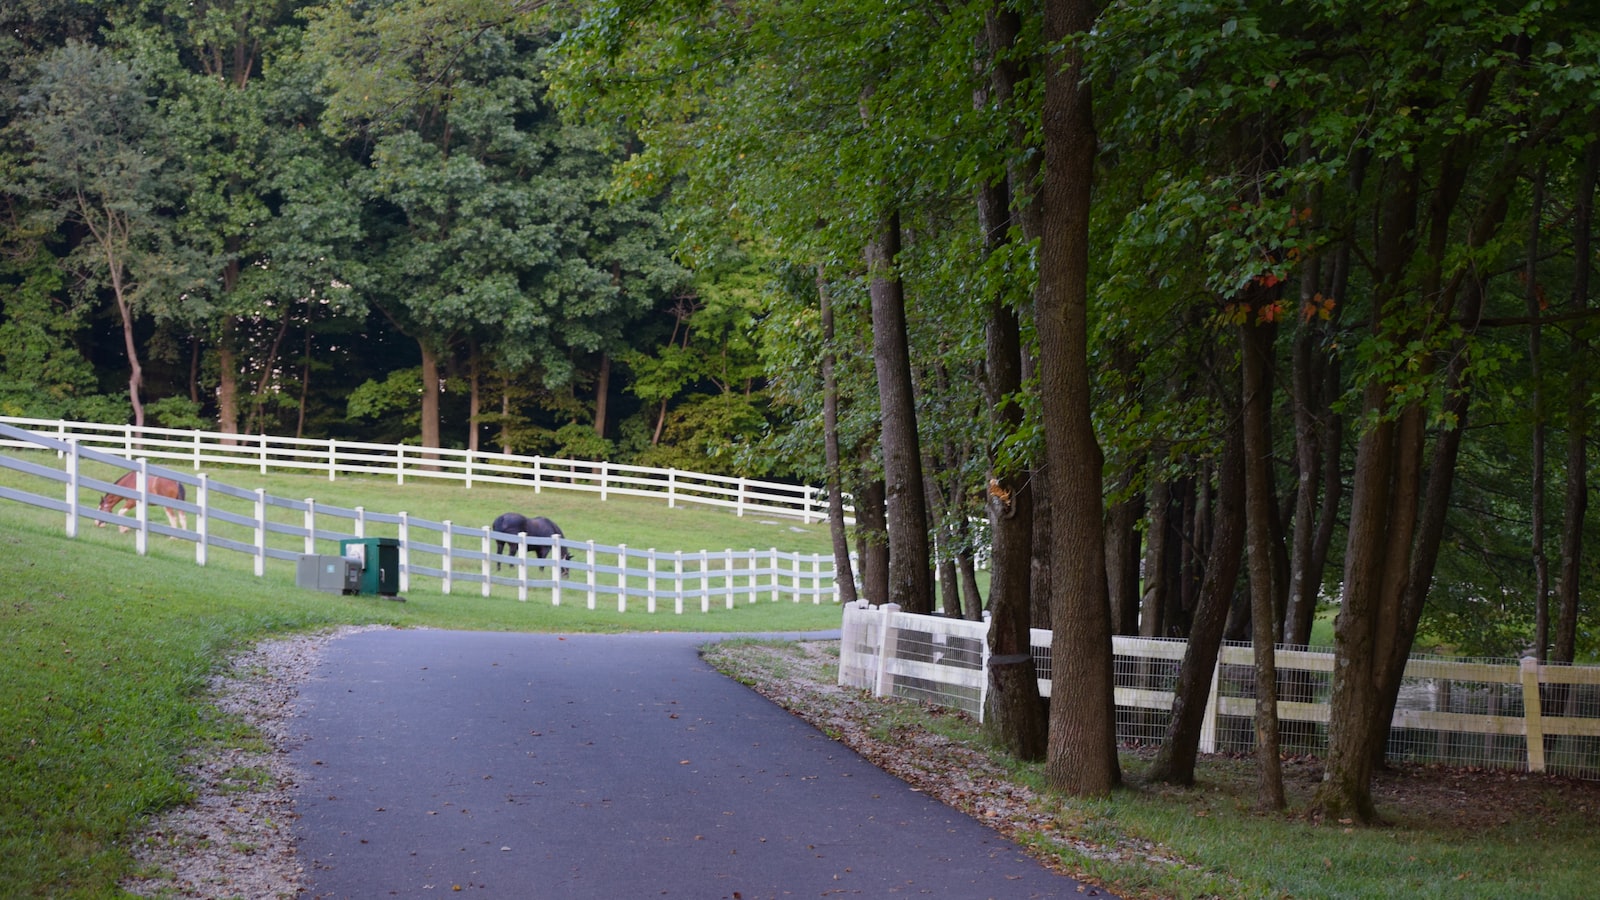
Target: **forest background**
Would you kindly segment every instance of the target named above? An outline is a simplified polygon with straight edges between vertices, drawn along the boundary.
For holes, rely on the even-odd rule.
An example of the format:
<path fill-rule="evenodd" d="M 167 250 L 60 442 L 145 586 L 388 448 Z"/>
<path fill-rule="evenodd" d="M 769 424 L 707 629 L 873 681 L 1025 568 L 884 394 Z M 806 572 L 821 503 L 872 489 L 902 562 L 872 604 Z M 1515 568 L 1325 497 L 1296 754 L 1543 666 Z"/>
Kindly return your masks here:
<path fill-rule="evenodd" d="M 1600 163 L 1600 9 L 1556 1 L 1082 3 L 636 0 L 125 0 L 15 0 L 0 12 L 0 413 L 505 450 L 808 481 L 851 496 L 858 524 L 847 534 L 836 507 L 836 553 L 855 545 L 865 595 L 932 612 L 936 590 L 947 613 L 994 617 L 994 736 L 1022 757 L 1049 756 L 1055 786 L 1093 794 L 1120 782 L 1110 731 L 1110 632 L 1190 637 L 1196 673 L 1223 637 L 1303 645 L 1319 606 L 1339 608 L 1326 809 L 1365 820 L 1402 659 L 1419 641 L 1446 652 L 1577 662 L 1596 653 L 1588 486 L 1594 401 L 1593 200 Z M 1043 713 L 1019 647 L 1029 625 L 1057 628 L 1055 669 L 1087 687 Z M 1264 804 L 1272 805 L 1274 721 L 1258 720 Z M 1180 710 L 1164 777 L 1193 778 Z M 989 597 L 977 593 L 977 558 L 990 563 Z"/>

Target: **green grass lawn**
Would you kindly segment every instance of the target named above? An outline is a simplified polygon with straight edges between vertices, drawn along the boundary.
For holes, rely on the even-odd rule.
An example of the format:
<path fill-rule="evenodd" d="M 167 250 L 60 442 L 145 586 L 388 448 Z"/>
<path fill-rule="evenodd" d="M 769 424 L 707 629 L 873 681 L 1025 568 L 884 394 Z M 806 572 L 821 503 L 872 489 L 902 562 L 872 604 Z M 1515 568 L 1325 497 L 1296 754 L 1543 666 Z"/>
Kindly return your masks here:
<path fill-rule="evenodd" d="M 251 557 L 212 548 L 207 566 L 197 566 L 191 543 L 152 536 L 147 556 L 136 555 L 132 535 L 109 528 L 80 527 L 80 538 L 68 539 L 61 514 L 0 499 L 0 732 L 0 892 L 6 896 L 99 898 L 119 895 L 116 884 L 134 865 L 126 844 L 148 816 L 188 799 L 178 768 L 184 751 L 213 740 L 239 740 L 239 723 L 220 718 L 207 703 L 206 682 L 230 653 L 272 635 L 359 623 L 488 630 L 563 632 L 658 630 L 731 632 L 806 631 L 839 627 L 836 605 L 762 601 L 675 615 L 669 605 L 650 615 L 637 600 L 622 614 L 613 605 L 590 610 L 569 591 L 558 608 L 544 590 L 519 603 L 514 588 L 499 587 L 486 599 L 473 584 L 443 595 L 436 579 L 416 580 L 403 603 L 367 595 L 346 596 L 297 588 L 293 562 L 269 560 L 264 578 L 253 575 Z M 423 483 L 398 486 L 391 481 L 257 474 L 234 469 L 215 476 L 238 486 L 324 503 L 483 525 L 507 509 L 551 516 L 577 539 L 665 550 L 777 547 L 786 551 L 827 552 L 827 526 L 695 508 L 669 510 L 664 502 L 621 498 L 602 503 L 588 495 Z M 0 469 L 0 484 L 47 494 L 46 482 Z"/>

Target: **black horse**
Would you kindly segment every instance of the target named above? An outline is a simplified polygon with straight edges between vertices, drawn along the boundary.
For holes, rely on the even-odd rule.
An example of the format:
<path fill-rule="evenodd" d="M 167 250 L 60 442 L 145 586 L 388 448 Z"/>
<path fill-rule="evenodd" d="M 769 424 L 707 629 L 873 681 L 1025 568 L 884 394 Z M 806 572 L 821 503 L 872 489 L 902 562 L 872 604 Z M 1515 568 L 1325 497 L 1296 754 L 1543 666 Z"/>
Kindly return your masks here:
<path fill-rule="evenodd" d="M 564 534 L 561 530 L 551 519 L 544 517 L 526 517 L 518 513 L 508 512 L 497 517 L 492 524 L 492 531 L 498 534 L 514 535 L 523 534 L 538 538 L 550 538 L 557 534 Z M 519 545 L 514 541 L 503 540 L 495 537 L 496 555 L 503 555 L 508 547 L 515 551 Z M 550 547 L 541 544 L 533 548 L 538 557 L 546 558 Z M 562 546 L 561 554 L 562 560 L 570 560 L 571 556 L 566 548 Z M 495 568 L 499 569 L 501 564 L 497 560 Z"/>

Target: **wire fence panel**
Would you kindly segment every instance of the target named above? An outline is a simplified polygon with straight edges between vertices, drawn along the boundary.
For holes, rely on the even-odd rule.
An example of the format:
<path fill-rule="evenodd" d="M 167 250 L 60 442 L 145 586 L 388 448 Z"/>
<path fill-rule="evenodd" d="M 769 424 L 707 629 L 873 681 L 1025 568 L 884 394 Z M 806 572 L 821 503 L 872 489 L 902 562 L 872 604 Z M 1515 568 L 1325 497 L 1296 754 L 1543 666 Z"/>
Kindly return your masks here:
<path fill-rule="evenodd" d="M 1415 762 L 1541 772 L 1600 780 L 1600 666 L 1541 665 L 1535 660 L 1471 660 L 1419 655 L 1409 660 L 1400 689 L 1386 747 L 1390 758 Z M 987 682 L 987 624 L 907 614 L 891 604 L 875 606 L 862 602 L 842 608 L 839 684 L 962 710 L 981 718 Z M 1186 641 L 1114 636 L 1112 645 L 1118 741 L 1129 747 L 1158 745 L 1165 739 Z M 1279 646 L 1275 651 L 1281 741 L 1283 752 L 1317 756 L 1326 753 L 1334 658 L 1330 651 Z M 1214 667 L 1200 751 L 1248 754 L 1253 751 L 1256 678 L 1252 648 L 1246 644 L 1224 644 Z M 1042 696 L 1052 695 L 1050 631 L 1034 629 L 1030 636 Z"/>

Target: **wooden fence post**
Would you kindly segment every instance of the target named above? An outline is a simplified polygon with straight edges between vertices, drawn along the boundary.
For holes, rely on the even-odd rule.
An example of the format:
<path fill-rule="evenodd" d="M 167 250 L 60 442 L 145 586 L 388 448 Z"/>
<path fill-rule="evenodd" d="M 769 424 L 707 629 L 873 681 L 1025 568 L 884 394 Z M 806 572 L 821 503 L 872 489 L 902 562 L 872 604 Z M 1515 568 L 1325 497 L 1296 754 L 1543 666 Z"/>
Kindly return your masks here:
<path fill-rule="evenodd" d="M 1537 657 L 1523 657 L 1520 662 L 1520 672 L 1523 697 L 1526 749 L 1528 762 L 1529 773 L 1543 773 L 1546 769 L 1544 746 L 1544 730 L 1542 725 L 1541 672 Z"/>

